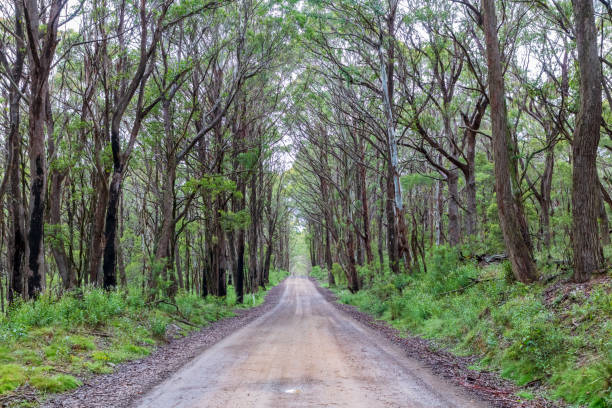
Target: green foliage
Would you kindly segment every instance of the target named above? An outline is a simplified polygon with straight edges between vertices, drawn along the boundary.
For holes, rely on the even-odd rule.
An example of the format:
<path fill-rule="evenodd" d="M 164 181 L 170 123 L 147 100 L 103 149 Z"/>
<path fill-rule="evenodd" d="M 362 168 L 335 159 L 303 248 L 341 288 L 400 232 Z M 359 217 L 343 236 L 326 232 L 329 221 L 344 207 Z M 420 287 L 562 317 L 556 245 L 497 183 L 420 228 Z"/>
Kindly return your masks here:
<path fill-rule="evenodd" d="M 327 269 L 323 268 L 319 266 L 316 266 L 312 267 L 310 272 L 310 276 L 318 280 L 318 281 L 325 282 L 328 280 L 328 274 Z"/>
<path fill-rule="evenodd" d="M 443 246 L 432 249 L 427 255 L 428 273 L 394 275 L 387 270 L 373 275 L 367 268 L 359 270 L 366 287 L 355 294 L 337 289 L 339 301 L 354 305 L 366 312 L 388 321 L 400 330 L 425 337 L 462 355 L 475 355 L 480 357 L 479 368 L 498 370 L 505 377 L 522 386 L 536 380 L 544 383 L 551 398 L 560 398 L 570 403 L 598 407 L 610 407 L 612 384 L 612 283 L 609 279 L 596 286 L 586 295 L 579 289 L 572 290 L 568 296 L 561 293 L 553 301 L 544 296 L 544 287 L 537 285 L 527 286 L 508 278 L 508 267 L 504 264 L 479 269 L 472 263 L 462 263 L 456 250 Z M 523 393 L 521 399 L 533 398 L 532 394 Z"/>
<path fill-rule="evenodd" d="M 26 382 L 25 370 L 22 366 L 15 364 L 7 364 L 5 365 L 0 365 L 0 395 L 9 391 L 11 391 Z"/>
<path fill-rule="evenodd" d="M 150 320 L 150 327 L 152 335 L 158 338 L 164 338 L 166 330 L 168 324 L 168 320 L 163 317 L 158 315 L 154 315 Z"/>
<path fill-rule="evenodd" d="M 332 273 L 337 286 L 345 287 L 348 283 L 346 275 L 343 270 L 340 264 L 336 263 L 333 263 L 332 268 Z"/>

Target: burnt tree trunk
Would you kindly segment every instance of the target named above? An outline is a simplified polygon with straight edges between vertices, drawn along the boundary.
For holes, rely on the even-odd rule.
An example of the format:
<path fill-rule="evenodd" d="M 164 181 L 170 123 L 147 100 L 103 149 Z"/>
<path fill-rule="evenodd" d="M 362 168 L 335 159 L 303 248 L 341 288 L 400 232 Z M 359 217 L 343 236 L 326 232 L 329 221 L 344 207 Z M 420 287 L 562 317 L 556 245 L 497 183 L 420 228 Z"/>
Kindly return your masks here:
<path fill-rule="evenodd" d="M 47 171 L 45 141 L 45 123 L 47 115 L 47 95 L 49 91 L 48 80 L 51 70 L 56 47 L 58 42 L 57 35 L 60 12 L 65 2 L 58 0 L 54 0 L 50 5 L 44 33 L 40 33 L 40 12 L 38 3 L 34 0 L 24 1 L 24 20 L 26 27 L 26 34 L 29 59 L 30 81 L 29 122 L 30 190 L 29 226 L 27 235 L 28 245 L 27 249 L 28 255 L 28 296 L 35 297 L 43 290 L 44 270 L 44 216 L 46 200 Z"/>

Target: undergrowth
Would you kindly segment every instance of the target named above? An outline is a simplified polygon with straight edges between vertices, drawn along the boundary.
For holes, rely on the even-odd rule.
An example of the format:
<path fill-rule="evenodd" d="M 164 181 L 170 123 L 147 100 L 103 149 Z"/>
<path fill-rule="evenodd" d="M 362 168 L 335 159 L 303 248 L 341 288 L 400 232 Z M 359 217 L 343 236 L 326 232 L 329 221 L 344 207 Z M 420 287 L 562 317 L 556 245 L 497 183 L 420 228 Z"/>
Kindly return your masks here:
<path fill-rule="evenodd" d="M 89 288 L 66 294 L 56 300 L 45 294 L 35 301 L 14 303 L 5 316 L 0 316 L 0 397 L 13 393 L 21 386 L 29 385 L 44 395 L 61 392 L 75 388 L 82 384 L 83 379 L 93 374 L 111 373 L 117 364 L 148 355 L 154 347 L 167 340 L 167 335 L 181 336 L 222 318 L 232 316 L 235 308 L 248 308 L 262 304 L 267 291 L 261 290 L 255 295 L 245 295 L 244 304 L 236 305 L 236 293 L 230 285 L 226 298 L 203 297 L 184 292 L 179 293 L 173 301 L 147 301 L 139 289 L 131 288 L 125 292 L 106 292 L 100 289 Z M 283 271 L 270 271 L 270 287 L 277 285 L 288 274 Z"/>
<path fill-rule="evenodd" d="M 608 276 L 600 276 L 590 285 L 574 285 L 557 280 L 553 283 L 526 286 L 509 278 L 507 265 L 501 264 L 481 268 L 470 262 L 461 262 L 458 254 L 455 250 L 442 246 L 432 250 L 427 257 L 428 272 L 394 275 L 387 271 L 378 274 L 377 269 L 365 267 L 360 270 L 365 288 L 355 294 L 343 289 L 335 289 L 340 301 L 357 306 L 361 310 L 387 321 L 402 332 L 427 338 L 459 355 L 476 355 L 481 357 L 475 369 L 498 370 L 503 377 L 527 388 L 521 394 L 530 395 L 529 390 L 540 384 L 545 396 L 552 399 L 561 399 L 576 406 L 601 407 L 612 407 L 612 283 Z M 323 268 L 313 269 L 317 278 L 326 279 L 327 273 Z"/>

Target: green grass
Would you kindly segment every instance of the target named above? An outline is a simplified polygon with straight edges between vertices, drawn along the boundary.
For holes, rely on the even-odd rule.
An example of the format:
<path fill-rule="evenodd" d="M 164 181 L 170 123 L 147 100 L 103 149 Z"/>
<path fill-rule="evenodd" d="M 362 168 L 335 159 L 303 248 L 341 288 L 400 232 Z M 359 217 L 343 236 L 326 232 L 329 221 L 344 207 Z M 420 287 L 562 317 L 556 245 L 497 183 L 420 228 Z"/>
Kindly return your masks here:
<path fill-rule="evenodd" d="M 542 382 L 545 396 L 552 399 L 562 399 L 575 406 L 612 407 L 612 281 L 608 278 L 601 279 L 586 293 L 568 283 L 551 296 L 541 284 L 527 286 L 508 280 L 508 267 L 502 264 L 480 269 L 471 263 L 462 263 L 454 250 L 441 246 L 428 255 L 428 271 L 407 275 L 377 274 L 374 267 L 360 270 L 367 287 L 355 294 L 342 289 L 335 289 L 340 301 L 354 305 L 366 312 L 389 322 L 401 331 L 424 337 L 460 355 L 477 355 L 481 358 L 476 368 L 496 370 L 504 377 L 520 385 Z M 326 279 L 326 270 L 316 271 L 316 277 Z M 530 389 L 519 397 L 526 399 L 530 394 Z"/>
<path fill-rule="evenodd" d="M 97 289 L 88 288 L 78 293 L 67 294 L 58 299 L 45 295 L 34 301 L 12 305 L 6 316 L 0 316 L 0 396 L 14 392 L 19 386 L 28 385 L 39 391 L 42 395 L 66 391 L 78 387 L 87 376 L 112 372 L 117 364 L 146 356 L 156 346 L 165 341 L 167 328 L 171 323 L 178 334 L 185 335 L 216 320 L 233 315 L 236 308 L 247 308 L 262 304 L 267 291 L 261 290 L 253 295 L 245 295 L 245 303 L 237 306 L 235 292 L 230 285 L 226 298 L 202 297 L 187 293 L 179 293 L 174 300 L 176 306 L 162 302 L 147 304 L 139 290 L 133 289 L 126 292 L 107 292 Z M 288 274 L 283 271 L 271 271 L 269 288 L 276 285 Z"/>

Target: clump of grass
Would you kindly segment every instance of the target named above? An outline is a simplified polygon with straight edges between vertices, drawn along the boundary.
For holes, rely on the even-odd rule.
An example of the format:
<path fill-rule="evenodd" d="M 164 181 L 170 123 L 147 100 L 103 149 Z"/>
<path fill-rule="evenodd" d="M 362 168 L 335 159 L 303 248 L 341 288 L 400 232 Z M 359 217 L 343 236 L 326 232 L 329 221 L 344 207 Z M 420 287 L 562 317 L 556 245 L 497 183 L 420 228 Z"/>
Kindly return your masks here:
<path fill-rule="evenodd" d="M 52 393 L 57 393 L 62 392 L 76 388 L 82 384 L 82 382 L 73 376 L 65 374 L 60 374 L 51 376 L 47 375 L 35 375 L 30 378 L 29 383 L 35 388 L 42 391 Z"/>
<path fill-rule="evenodd" d="M 0 394 L 2 394 L 11 391 L 25 383 L 27 378 L 25 368 L 19 365 L 15 364 L 7 364 L 3 365 L 0 365 Z"/>

